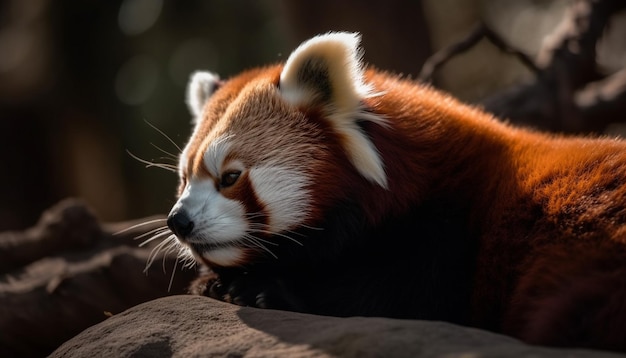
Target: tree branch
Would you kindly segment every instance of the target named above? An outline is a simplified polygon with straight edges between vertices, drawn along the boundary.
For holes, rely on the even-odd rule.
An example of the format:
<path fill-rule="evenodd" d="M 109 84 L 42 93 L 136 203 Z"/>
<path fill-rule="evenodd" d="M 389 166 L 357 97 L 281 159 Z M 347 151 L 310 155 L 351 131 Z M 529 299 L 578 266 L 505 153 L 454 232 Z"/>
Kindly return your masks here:
<path fill-rule="evenodd" d="M 453 57 L 468 50 L 484 37 L 488 39 L 501 50 L 513 54 L 535 74 L 534 82 L 514 86 L 494 94 L 482 101 L 483 107 L 501 118 L 506 118 L 512 122 L 548 130 L 573 133 L 580 132 L 602 132 L 609 119 L 622 121 L 626 120 L 626 110 L 623 102 L 626 95 L 626 88 L 623 70 L 613 75 L 603 81 L 604 75 L 598 72 L 596 58 L 596 46 L 608 25 L 612 15 L 626 8 L 626 1 L 618 0 L 576 0 L 570 5 L 558 27 L 545 39 L 536 61 L 520 51 L 514 49 L 487 27 L 483 25 L 478 26 L 464 39 L 433 55 L 426 63 L 419 78 L 430 82 L 435 71 Z M 605 95 L 610 90 L 611 96 Z"/>
<path fill-rule="evenodd" d="M 442 66 L 454 57 L 470 49 L 483 39 L 488 40 L 503 52 L 514 55 L 526 66 L 534 73 L 538 73 L 540 70 L 529 56 L 507 44 L 505 40 L 492 30 L 491 30 L 485 23 L 480 23 L 463 39 L 437 52 L 429 58 L 425 62 L 419 75 L 419 79 L 424 82 L 432 82 L 432 78 L 435 72 Z"/>

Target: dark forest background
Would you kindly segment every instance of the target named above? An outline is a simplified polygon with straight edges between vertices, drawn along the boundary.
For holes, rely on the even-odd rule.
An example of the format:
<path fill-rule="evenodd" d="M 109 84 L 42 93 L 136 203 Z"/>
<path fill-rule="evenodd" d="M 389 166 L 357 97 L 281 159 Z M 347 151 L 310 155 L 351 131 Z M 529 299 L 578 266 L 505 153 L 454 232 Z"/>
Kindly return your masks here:
<path fill-rule="evenodd" d="M 165 152 L 177 153 L 176 147 L 151 126 L 157 127 L 182 147 L 190 131 L 190 117 L 183 101 L 188 74 L 199 68 L 215 71 L 225 78 L 249 67 L 282 61 L 303 39 L 332 30 L 361 31 L 366 61 L 382 69 L 431 80 L 434 85 L 466 101 L 477 104 L 522 124 L 550 131 L 621 134 L 625 112 L 626 15 L 621 1 L 509 0 L 336 1 L 152 0 L 5 0 L 0 2 L 0 230 L 24 228 L 33 224 L 43 209 L 68 196 L 84 198 L 103 221 L 114 221 L 167 213 L 174 200 L 177 176 L 158 168 L 147 168 L 127 152 L 149 161 L 164 162 Z M 426 62 L 434 72 L 421 71 Z"/>

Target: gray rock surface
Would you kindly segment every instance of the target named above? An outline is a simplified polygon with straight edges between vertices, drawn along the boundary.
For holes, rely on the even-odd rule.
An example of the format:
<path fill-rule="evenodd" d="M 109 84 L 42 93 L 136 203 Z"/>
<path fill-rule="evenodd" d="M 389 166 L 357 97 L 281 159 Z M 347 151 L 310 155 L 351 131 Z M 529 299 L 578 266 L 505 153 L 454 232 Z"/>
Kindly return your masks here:
<path fill-rule="evenodd" d="M 465 357 L 619 357 L 620 355 L 595 351 L 547 348 L 526 345 L 512 338 L 475 329 L 456 326 L 448 323 L 376 318 L 336 318 L 235 306 L 199 296 L 173 296 L 154 300 L 129 309 L 87 329 L 58 348 L 50 357 L 259 357 Z"/>

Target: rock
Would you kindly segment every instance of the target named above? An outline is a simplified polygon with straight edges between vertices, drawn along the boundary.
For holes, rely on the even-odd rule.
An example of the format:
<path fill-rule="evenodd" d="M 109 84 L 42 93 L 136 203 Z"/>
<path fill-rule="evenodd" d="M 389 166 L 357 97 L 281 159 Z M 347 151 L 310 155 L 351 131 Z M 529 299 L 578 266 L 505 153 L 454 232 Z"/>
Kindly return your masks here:
<path fill-rule="evenodd" d="M 144 273 L 147 260 L 154 245 L 140 248 L 134 238 L 147 231 L 163 225 L 163 221 L 150 225 L 132 226 L 138 222 L 102 225 L 83 201 L 71 199 L 63 201 L 43 214 L 37 225 L 23 232 L 0 233 L 0 357 L 27 357 L 47 355 L 64 342 L 86 328 L 106 319 L 109 315 L 121 312 L 137 304 L 168 295 L 185 293 L 190 281 L 196 276 L 195 270 L 176 270 L 171 288 L 168 292 L 175 259 L 172 255 L 165 257 L 164 265 L 168 268 L 165 274 L 160 260 Z M 118 230 L 129 229 L 120 235 L 112 235 Z M 148 222 L 155 218 L 147 218 L 139 222 Z"/>
<path fill-rule="evenodd" d="M 261 357 L 274 356 L 297 357 L 363 357 L 370 356 L 393 357 L 616 357 L 620 355 L 595 351 L 549 348 L 529 346 L 512 338 L 476 329 L 457 326 L 448 323 L 363 317 L 339 318 L 236 306 L 200 296 L 174 296 L 154 300 L 129 309 L 87 329 L 58 348 L 50 357 L 69 357 L 241 357 L 246 356 Z"/>
<path fill-rule="evenodd" d="M 8 271 L 69 248 L 87 248 L 102 236 L 102 231 L 96 218 L 89 208 L 79 199 L 66 199 L 47 211 L 43 213 L 38 223 L 33 227 L 23 232 L 5 232 L 0 234 L 0 273 Z"/>

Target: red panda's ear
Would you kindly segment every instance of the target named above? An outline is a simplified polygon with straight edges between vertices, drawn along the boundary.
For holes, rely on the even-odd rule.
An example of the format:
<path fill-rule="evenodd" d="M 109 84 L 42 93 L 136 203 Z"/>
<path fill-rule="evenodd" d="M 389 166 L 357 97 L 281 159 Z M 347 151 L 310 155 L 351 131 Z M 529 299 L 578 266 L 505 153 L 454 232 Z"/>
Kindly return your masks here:
<path fill-rule="evenodd" d="M 289 57 L 280 76 L 280 87 L 282 96 L 290 103 L 300 107 L 323 106 L 330 111 L 347 112 L 353 112 L 360 104 L 362 99 L 368 96 L 370 92 L 369 86 L 364 85 L 361 60 L 361 52 L 358 46 L 360 41 L 360 35 L 356 33 L 343 33 L 339 32 L 317 36 L 301 44 Z"/>
<path fill-rule="evenodd" d="M 201 115 L 205 104 L 208 99 L 215 91 L 219 86 L 220 80 L 218 75 L 210 72 L 202 71 L 197 71 L 192 74 L 187 87 L 186 102 L 193 117 L 192 123 L 196 123 Z"/>
<path fill-rule="evenodd" d="M 285 101 L 299 108 L 319 109 L 329 121 L 334 130 L 342 134 L 344 148 L 356 169 L 366 178 L 384 188 L 388 188 L 387 178 L 381 156 L 374 145 L 358 124 L 359 121 L 371 121 L 385 126 L 385 120 L 381 117 L 364 110 L 364 99 L 373 96 L 371 87 L 365 83 L 363 73 L 359 46 L 360 38 L 359 34 L 338 32 L 317 36 L 301 44 L 288 58 L 281 73 L 279 86 L 281 95 Z"/>

